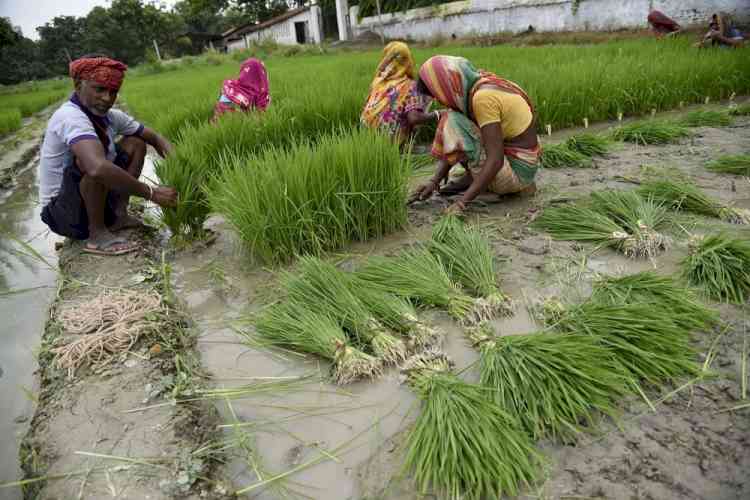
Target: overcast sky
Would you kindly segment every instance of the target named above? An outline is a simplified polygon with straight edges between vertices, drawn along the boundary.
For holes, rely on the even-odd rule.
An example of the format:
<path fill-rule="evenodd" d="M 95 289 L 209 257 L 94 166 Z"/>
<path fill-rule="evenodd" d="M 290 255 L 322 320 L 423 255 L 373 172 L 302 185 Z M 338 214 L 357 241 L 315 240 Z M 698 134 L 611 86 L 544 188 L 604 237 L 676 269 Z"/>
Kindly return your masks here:
<path fill-rule="evenodd" d="M 94 6 L 109 6 L 111 0 L 0 0 L 0 17 L 9 17 L 13 26 L 21 26 L 23 35 L 34 40 L 38 39 L 36 27 L 41 26 L 50 21 L 54 17 L 63 15 L 80 17 L 86 15 Z M 170 7 L 178 0 L 160 0 L 154 3 L 160 3 Z"/>

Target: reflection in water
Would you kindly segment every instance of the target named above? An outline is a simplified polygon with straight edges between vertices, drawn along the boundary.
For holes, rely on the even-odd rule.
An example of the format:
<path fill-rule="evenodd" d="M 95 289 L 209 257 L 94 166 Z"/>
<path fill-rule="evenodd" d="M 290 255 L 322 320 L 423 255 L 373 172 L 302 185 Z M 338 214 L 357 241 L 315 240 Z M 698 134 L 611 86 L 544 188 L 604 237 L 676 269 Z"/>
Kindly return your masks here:
<path fill-rule="evenodd" d="M 0 350 L 0 369 L 3 373 L 0 379 L 0 398 L 3 410 L 0 414 L 0 482 L 15 480 L 20 476 L 17 461 L 19 442 L 33 413 L 33 404 L 25 390 L 33 390 L 36 361 L 33 350 L 38 346 L 50 301 L 55 289 L 57 275 L 54 242 L 57 238 L 49 234 L 39 217 L 40 209 L 37 202 L 36 168 L 31 168 L 18 175 L 16 190 L 0 197 L 0 319 L 0 340 L 3 346 Z M 0 489 L 0 500 L 15 500 L 21 498 L 20 489 Z"/>

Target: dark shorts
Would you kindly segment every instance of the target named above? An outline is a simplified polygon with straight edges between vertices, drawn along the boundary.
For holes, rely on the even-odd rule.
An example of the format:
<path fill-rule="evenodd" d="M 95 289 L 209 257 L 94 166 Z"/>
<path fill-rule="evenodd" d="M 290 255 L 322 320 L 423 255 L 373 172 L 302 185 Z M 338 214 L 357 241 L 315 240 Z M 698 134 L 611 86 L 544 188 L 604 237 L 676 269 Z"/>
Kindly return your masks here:
<path fill-rule="evenodd" d="M 63 170 L 63 178 L 60 190 L 57 196 L 51 199 L 47 205 L 42 209 L 41 216 L 42 221 L 56 234 L 78 240 L 89 239 L 89 223 L 87 211 L 79 189 L 83 175 L 75 163 Z M 116 221 L 115 208 L 118 195 L 110 191 L 107 195 L 105 206 L 104 223 L 108 226 Z M 129 162 L 128 154 L 117 145 L 116 150 L 116 157 L 113 163 L 125 170 Z"/>

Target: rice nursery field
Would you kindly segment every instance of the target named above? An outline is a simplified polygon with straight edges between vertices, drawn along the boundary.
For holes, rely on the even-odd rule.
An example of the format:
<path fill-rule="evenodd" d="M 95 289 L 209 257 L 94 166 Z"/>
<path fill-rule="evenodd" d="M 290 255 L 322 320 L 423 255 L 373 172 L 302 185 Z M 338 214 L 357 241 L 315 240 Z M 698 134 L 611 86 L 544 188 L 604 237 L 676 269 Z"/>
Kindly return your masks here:
<path fill-rule="evenodd" d="M 69 80 L 53 80 L 27 85 L 22 85 L 6 88 L 0 91 L 0 135 L 17 130 L 21 127 L 21 119 L 29 116 L 66 97 L 73 90 Z"/>

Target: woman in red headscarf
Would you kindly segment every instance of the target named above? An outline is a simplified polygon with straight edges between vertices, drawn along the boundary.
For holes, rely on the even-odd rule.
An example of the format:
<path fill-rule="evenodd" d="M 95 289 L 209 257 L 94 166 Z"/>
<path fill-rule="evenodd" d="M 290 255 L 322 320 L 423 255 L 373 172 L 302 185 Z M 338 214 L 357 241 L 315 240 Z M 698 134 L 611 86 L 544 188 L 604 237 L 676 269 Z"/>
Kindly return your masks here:
<path fill-rule="evenodd" d="M 215 106 L 212 121 L 216 121 L 220 115 L 228 112 L 241 111 L 246 112 L 255 110 L 264 111 L 270 103 L 268 76 L 264 65 L 259 59 L 251 58 L 242 63 L 238 78 L 224 81 L 221 94 Z"/>
<path fill-rule="evenodd" d="M 679 24 L 658 10 L 651 10 L 647 18 L 647 20 L 653 31 L 660 37 L 665 35 L 670 36 L 679 32 L 681 28 Z"/>

